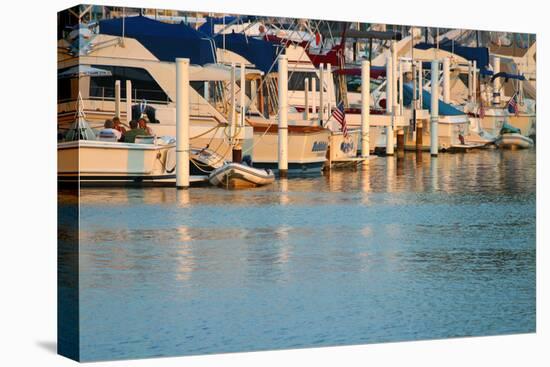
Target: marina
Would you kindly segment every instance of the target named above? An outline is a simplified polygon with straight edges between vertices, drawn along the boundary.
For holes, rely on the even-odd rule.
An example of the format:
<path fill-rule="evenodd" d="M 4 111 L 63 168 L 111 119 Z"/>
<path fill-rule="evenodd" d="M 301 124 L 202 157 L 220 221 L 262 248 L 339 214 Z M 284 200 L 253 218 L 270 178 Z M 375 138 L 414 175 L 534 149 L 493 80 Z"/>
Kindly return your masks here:
<path fill-rule="evenodd" d="M 93 7 L 83 9 L 72 32 L 59 41 L 59 82 L 62 90 L 58 105 L 59 157 L 59 176 L 61 182 L 74 182 L 77 176 L 81 184 L 176 183 L 177 172 L 184 174 L 183 182 L 209 182 L 205 178 L 215 167 L 204 167 L 186 152 L 193 149 L 218 155 L 225 162 L 241 163 L 247 157 L 249 165 L 273 170 L 278 176 L 316 174 L 333 166 L 363 160 L 371 154 L 393 155 L 395 150 L 428 150 L 433 155 L 448 151 L 466 151 L 492 146 L 522 149 L 534 146 L 535 110 L 534 40 L 512 37 L 512 42 L 523 41 L 523 55 L 506 56 L 506 48 L 480 47 L 479 40 L 487 35 L 472 31 L 437 33 L 428 38 L 428 29 L 409 27 L 364 31 L 359 24 L 315 21 L 298 26 L 292 22 L 285 28 L 260 17 L 232 17 L 229 25 L 220 29 L 220 17 L 206 16 L 204 24 L 180 24 L 153 19 L 141 11 L 138 15 L 110 16 L 87 24 L 82 21 L 93 14 Z M 132 146 L 103 141 L 99 133 L 109 118 L 119 119 L 118 131 L 129 130 L 132 118 L 138 121 L 153 138 Z M 79 170 L 74 167 L 76 149 L 70 149 L 69 140 L 80 140 Z M 100 153 L 110 158 L 111 166 L 97 167 Z M 179 49 L 171 47 L 167 39 L 179 40 L 189 47 Z M 362 42 L 368 58 L 356 56 Z M 321 41 L 327 31 L 341 36 Z M 179 143 L 186 158 L 176 159 Z M 247 31 L 237 32 L 231 27 L 239 24 Z M 89 130 L 87 134 L 74 134 L 83 126 Z M 176 161 L 186 166 L 178 171 Z M 351 47 L 354 56 L 345 58 Z"/>
<path fill-rule="evenodd" d="M 535 332 L 536 162 L 536 36 L 530 34 L 239 15 L 80 5 L 58 16 L 58 157 L 60 259 L 69 262 L 60 267 L 60 300 L 75 308 L 74 287 L 78 288 L 79 359 L 85 361 L 267 350 Z M 60 320 L 74 316 L 61 307 Z M 71 251 L 78 251 L 78 263 L 71 263 Z M 69 227 L 78 217 L 78 231 Z M 70 278 L 76 266 L 78 280 Z"/>

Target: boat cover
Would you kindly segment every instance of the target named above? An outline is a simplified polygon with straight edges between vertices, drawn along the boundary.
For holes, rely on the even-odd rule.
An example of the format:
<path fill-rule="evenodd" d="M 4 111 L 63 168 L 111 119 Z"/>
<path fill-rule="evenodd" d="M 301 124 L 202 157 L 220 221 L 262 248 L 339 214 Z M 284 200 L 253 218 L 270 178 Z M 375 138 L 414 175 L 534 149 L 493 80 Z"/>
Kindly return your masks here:
<path fill-rule="evenodd" d="M 487 68 L 489 64 L 489 52 L 488 48 L 484 47 L 470 47 L 458 45 L 455 41 L 454 46 L 452 41 L 447 41 L 439 44 L 439 49 L 441 49 L 453 53 L 462 57 L 470 61 L 476 61 L 478 68 L 482 70 Z M 415 48 L 426 50 L 432 48 L 437 48 L 437 46 L 433 44 L 423 42 L 416 45 L 415 44 Z"/>
<path fill-rule="evenodd" d="M 162 22 L 139 15 L 131 17 L 120 18 L 101 20 L 99 24 L 100 33 L 116 36 L 122 36 L 123 20 L 124 22 L 124 32 L 125 36 L 136 39 L 160 60 L 165 61 L 174 62 L 176 58 L 189 58 L 192 64 L 202 65 L 210 63 L 215 63 L 215 48 L 211 40 L 204 34 L 183 23 L 174 24 Z"/>
<path fill-rule="evenodd" d="M 278 70 L 277 65 L 277 59 L 279 52 L 280 46 L 274 43 L 266 41 L 262 39 L 251 37 L 241 33 L 232 33 L 224 35 L 219 34 L 214 37 L 215 42 L 217 47 L 229 50 L 245 58 L 266 74 L 270 72 L 275 72 Z"/>

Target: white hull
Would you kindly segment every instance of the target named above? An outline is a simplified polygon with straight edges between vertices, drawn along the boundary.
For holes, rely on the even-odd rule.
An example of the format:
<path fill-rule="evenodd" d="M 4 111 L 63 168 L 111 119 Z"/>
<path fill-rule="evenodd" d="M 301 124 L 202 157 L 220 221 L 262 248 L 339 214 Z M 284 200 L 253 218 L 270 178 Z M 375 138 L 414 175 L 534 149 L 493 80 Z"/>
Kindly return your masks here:
<path fill-rule="evenodd" d="M 495 143 L 499 148 L 510 149 L 524 149 L 532 147 L 534 144 L 533 140 L 518 133 L 506 133 L 501 136 L 497 139 Z"/>
<path fill-rule="evenodd" d="M 221 187 L 234 189 L 239 188 L 247 188 L 261 186 L 273 183 L 275 178 L 274 174 L 271 170 L 254 168 L 243 164 L 235 163 L 228 163 L 223 166 L 213 171 L 209 176 L 209 180 L 212 185 Z"/>
<path fill-rule="evenodd" d="M 172 167 L 168 167 L 167 162 L 171 160 L 168 155 L 175 153 L 175 144 L 164 145 L 125 143 L 81 140 L 58 144 L 58 175 L 62 178 L 68 179 L 79 177 L 80 181 L 93 180 L 114 181 L 119 180 L 124 181 L 165 179 L 175 177 L 175 159 Z"/>
<path fill-rule="evenodd" d="M 288 170 L 290 174 L 311 173 L 320 173 L 325 162 L 328 148 L 330 131 L 326 129 L 314 128 L 299 126 L 289 126 L 288 135 Z M 278 138 L 277 125 L 273 125 L 269 127 L 261 125 L 255 125 L 252 152 L 253 163 L 255 167 L 278 169 Z"/>

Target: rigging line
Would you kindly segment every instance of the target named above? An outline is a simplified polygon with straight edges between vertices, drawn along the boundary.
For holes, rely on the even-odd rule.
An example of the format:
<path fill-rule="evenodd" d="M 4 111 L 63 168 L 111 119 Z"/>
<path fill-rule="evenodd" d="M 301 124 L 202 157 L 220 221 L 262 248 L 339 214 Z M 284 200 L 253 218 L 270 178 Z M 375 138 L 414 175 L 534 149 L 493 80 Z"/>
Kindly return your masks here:
<path fill-rule="evenodd" d="M 270 67 L 265 75 L 266 75 L 260 83 L 259 88 L 262 88 L 266 82 L 267 76 L 273 69 L 278 60 L 278 58 L 286 49 L 286 48 L 291 40 L 287 38 L 287 40 L 284 45 L 278 52 L 275 59 L 272 63 Z M 249 102 L 252 104 L 252 102 L 256 101 L 257 95 Z M 294 19 L 293 22 L 295 21 Z M 293 33 L 295 32 L 294 30 Z"/>

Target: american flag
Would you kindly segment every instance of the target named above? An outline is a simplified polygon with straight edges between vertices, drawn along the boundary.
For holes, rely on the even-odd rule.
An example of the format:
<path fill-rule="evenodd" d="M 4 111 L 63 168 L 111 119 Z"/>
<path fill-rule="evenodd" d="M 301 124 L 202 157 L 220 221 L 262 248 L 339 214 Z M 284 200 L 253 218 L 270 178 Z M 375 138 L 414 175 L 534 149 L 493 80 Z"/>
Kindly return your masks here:
<path fill-rule="evenodd" d="M 344 107 L 343 101 L 341 101 L 337 106 L 337 107 L 332 114 L 332 115 L 340 125 L 341 126 L 341 130 L 343 133 L 344 137 L 348 136 L 347 124 L 346 123 Z"/>
<path fill-rule="evenodd" d="M 507 108 L 510 113 L 514 113 L 517 116 L 519 113 L 518 104 L 516 100 L 517 92 L 515 92 L 513 96 L 510 99 L 507 104 Z"/>

